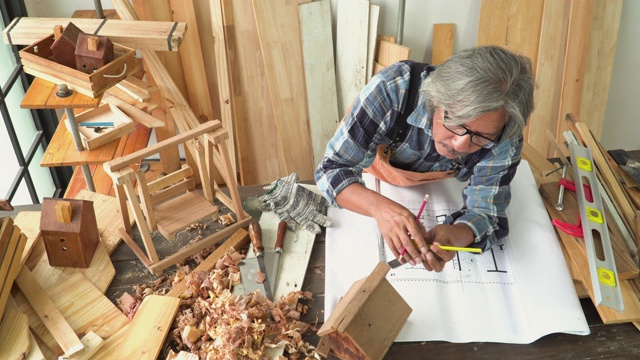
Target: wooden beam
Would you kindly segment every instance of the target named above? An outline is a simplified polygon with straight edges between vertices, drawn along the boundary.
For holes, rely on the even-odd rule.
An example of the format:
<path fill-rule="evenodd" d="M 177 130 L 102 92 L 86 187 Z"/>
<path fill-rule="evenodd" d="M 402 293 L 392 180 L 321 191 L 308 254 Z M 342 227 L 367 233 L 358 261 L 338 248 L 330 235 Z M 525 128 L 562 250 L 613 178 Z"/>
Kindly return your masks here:
<path fill-rule="evenodd" d="M 31 305 L 42 322 L 51 333 L 65 353 L 70 355 L 82 350 L 84 346 L 69 324 L 64 318 L 35 278 L 29 269 L 23 267 L 16 279 L 16 283 Z"/>
<path fill-rule="evenodd" d="M 53 33 L 54 25 L 61 25 L 65 26 L 71 21 L 84 32 L 109 37 L 112 42 L 137 49 L 164 51 L 177 51 L 184 37 L 187 27 L 185 22 L 133 21 L 131 19 L 121 20 L 106 19 L 62 18 L 16 17 L 3 31 L 4 40 L 6 44 L 15 45 L 30 45 Z"/>

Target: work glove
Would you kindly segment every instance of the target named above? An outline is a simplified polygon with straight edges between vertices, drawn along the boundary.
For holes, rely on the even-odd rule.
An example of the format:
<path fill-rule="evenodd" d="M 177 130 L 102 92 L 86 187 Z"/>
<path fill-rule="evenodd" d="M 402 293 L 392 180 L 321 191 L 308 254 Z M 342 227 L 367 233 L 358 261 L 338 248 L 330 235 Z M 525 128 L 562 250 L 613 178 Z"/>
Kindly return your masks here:
<path fill-rule="evenodd" d="M 290 229 L 295 229 L 296 224 L 308 231 L 317 234 L 321 232 L 321 226 L 326 227 L 332 226 L 332 222 L 326 215 L 329 202 L 322 196 L 297 183 L 299 179 L 298 174 L 294 172 L 288 176 L 276 180 L 269 185 L 264 187 L 265 194 L 259 198 L 262 202 L 261 207 L 262 211 L 273 211 L 281 220 L 286 221 Z"/>

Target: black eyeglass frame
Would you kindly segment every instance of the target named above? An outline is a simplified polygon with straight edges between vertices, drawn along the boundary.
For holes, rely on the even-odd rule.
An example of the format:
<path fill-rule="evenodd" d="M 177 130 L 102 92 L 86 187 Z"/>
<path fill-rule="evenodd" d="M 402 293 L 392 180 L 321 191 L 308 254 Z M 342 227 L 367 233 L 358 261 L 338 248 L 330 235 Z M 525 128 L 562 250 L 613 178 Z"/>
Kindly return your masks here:
<path fill-rule="evenodd" d="M 450 128 L 447 124 L 443 122 L 443 125 L 445 129 L 458 136 L 470 135 L 470 141 L 475 145 L 485 149 L 490 149 L 494 148 L 497 144 L 504 131 L 504 126 L 499 135 L 495 139 L 491 139 L 484 136 L 468 129 L 462 125 L 455 125 L 461 128 L 465 131 L 460 133 Z M 444 109 L 444 120 L 448 120 L 452 119 L 448 116 L 448 111 Z M 485 144 L 481 144 L 473 140 L 478 138 L 477 137 L 487 142 Z"/>

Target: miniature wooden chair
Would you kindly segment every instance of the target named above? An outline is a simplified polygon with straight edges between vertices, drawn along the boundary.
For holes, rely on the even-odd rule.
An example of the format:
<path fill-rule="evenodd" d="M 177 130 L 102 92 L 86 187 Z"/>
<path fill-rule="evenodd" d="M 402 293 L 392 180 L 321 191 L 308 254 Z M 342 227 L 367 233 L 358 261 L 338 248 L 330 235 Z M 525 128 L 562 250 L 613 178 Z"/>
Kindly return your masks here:
<path fill-rule="evenodd" d="M 251 218 L 243 209 L 226 145 L 227 132 L 222 127 L 220 121 L 214 119 L 195 128 L 128 155 L 102 164 L 105 170 L 112 178 L 116 195 L 119 201 L 123 223 L 120 233 L 126 243 L 151 272 L 159 274 L 166 268 L 231 235 L 238 229 L 247 226 Z M 235 214 L 237 222 L 218 232 L 190 245 L 176 253 L 160 260 L 154 247 L 150 232 L 158 230 L 168 239 L 172 239 L 176 232 L 199 220 L 215 213 L 218 209 L 214 204 L 215 199 L 221 201 Z M 184 165 L 182 168 L 154 181 L 147 182 L 143 173 L 135 170 L 130 166 L 140 163 L 144 159 L 165 149 L 183 143 L 185 150 L 191 150 L 197 163 Z M 129 205 L 136 221 L 147 254 L 133 241 L 129 218 Z M 215 183 L 213 174 L 216 167 L 220 170 L 220 174 L 228 187 L 229 196 L 222 192 Z M 200 177 L 203 195 L 196 191 L 194 175 L 197 170 Z M 135 179 L 138 189 L 137 195 L 133 183 Z"/>

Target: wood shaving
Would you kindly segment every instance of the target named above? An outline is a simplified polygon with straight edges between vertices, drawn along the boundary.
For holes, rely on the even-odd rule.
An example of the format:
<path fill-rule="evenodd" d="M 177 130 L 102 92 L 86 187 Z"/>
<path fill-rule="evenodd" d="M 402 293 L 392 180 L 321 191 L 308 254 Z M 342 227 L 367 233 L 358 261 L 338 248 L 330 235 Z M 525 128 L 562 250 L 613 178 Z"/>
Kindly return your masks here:
<path fill-rule="evenodd" d="M 307 306 L 300 303 L 301 299 L 311 300 L 313 295 L 309 292 L 294 291 L 274 302 L 266 298 L 258 292 L 251 293 L 246 296 L 237 296 L 232 294 L 232 287 L 240 282 L 238 264 L 245 256 L 236 252 L 225 254 L 216 264 L 213 270 L 188 273 L 183 276 L 175 274 L 174 280 L 181 277 L 187 285 L 187 289 L 181 296 L 182 302 L 170 333 L 170 340 L 165 345 L 165 353 L 183 351 L 188 351 L 202 359 L 270 359 L 264 352 L 269 348 L 284 346 L 286 359 L 320 359 L 313 346 L 302 340 L 302 336 L 311 326 L 299 320 L 307 310 Z"/>
<path fill-rule="evenodd" d="M 236 221 L 232 214 L 230 213 L 228 214 L 220 215 L 218 219 L 218 220 L 222 225 L 227 226 L 232 224 L 236 222 Z"/>

